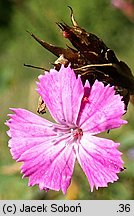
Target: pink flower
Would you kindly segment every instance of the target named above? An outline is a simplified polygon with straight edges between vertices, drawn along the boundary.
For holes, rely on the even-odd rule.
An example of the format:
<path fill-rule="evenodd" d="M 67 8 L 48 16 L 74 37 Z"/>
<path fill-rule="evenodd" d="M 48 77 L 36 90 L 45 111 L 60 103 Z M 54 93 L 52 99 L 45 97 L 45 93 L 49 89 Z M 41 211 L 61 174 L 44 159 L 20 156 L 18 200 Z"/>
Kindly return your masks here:
<path fill-rule="evenodd" d="M 24 162 L 21 168 L 24 177 L 29 177 L 29 187 L 38 184 L 40 189 L 50 189 L 58 191 L 61 189 L 65 194 L 70 184 L 74 168 L 75 162 L 77 160 L 87 177 L 92 191 L 94 187 L 106 187 L 108 183 L 116 181 L 118 178 L 117 174 L 123 169 L 123 162 L 121 158 L 121 153 L 116 149 L 120 144 L 107 139 L 97 137 L 94 135 L 113 128 L 118 128 L 127 121 L 120 119 L 124 113 L 124 104 L 121 100 L 121 97 L 115 93 L 114 87 L 109 86 L 104 87 L 103 83 L 96 80 L 92 88 L 87 80 L 84 87 L 83 86 L 80 76 L 77 79 L 74 72 L 69 65 L 66 69 L 63 65 L 59 72 L 53 69 L 43 75 L 39 75 L 38 92 L 45 102 L 52 116 L 57 123 L 53 123 L 24 109 L 10 109 L 15 113 L 9 115 L 10 117 L 6 124 L 10 129 L 7 134 L 12 138 L 9 141 L 9 145 L 13 158 L 18 162 Z"/>
<path fill-rule="evenodd" d="M 127 17 L 131 19 L 131 21 L 134 21 L 134 3 L 130 0 L 111 0 L 112 5 L 117 8 L 121 10 Z"/>

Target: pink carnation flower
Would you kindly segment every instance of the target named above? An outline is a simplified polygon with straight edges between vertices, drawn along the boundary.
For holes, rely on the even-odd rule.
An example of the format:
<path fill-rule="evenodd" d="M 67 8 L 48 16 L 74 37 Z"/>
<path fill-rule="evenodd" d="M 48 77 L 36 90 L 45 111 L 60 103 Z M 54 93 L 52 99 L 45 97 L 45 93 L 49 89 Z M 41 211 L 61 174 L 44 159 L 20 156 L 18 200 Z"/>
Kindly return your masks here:
<path fill-rule="evenodd" d="M 38 184 L 40 189 L 45 190 L 50 189 L 58 191 L 61 189 L 65 194 L 70 184 L 74 168 L 75 162 L 77 160 L 87 177 L 92 191 L 95 186 L 96 190 L 100 187 L 106 187 L 108 183 L 116 181 L 118 178 L 117 174 L 123 169 L 123 162 L 121 158 L 121 153 L 116 149 L 120 144 L 108 139 L 96 137 L 95 135 L 102 132 L 114 128 L 118 128 L 127 121 L 120 119 L 124 113 L 124 104 L 121 100 L 121 97 L 115 93 L 114 87 L 106 86 L 105 88 L 103 83 L 96 80 L 92 88 L 87 80 L 83 88 L 83 85 L 80 76 L 77 79 L 74 72 L 69 65 L 66 69 L 63 65 L 59 72 L 53 69 L 43 75 L 39 75 L 38 92 L 45 102 L 52 116 L 57 123 L 53 123 L 24 109 L 10 109 L 15 113 L 9 115 L 10 117 L 6 124 L 10 129 L 7 134 L 12 138 L 9 141 L 9 145 L 13 158 L 18 162 L 24 162 L 21 168 L 24 177 L 29 177 L 29 187 Z"/>

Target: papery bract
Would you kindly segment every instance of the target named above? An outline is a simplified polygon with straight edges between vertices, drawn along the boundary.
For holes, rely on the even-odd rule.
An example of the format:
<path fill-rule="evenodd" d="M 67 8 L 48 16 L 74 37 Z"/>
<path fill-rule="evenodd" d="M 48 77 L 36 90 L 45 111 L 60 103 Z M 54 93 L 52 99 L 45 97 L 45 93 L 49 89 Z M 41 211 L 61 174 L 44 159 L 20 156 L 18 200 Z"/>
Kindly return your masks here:
<path fill-rule="evenodd" d="M 120 144 L 107 139 L 96 137 L 95 135 L 106 130 L 119 127 L 127 122 L 121 118 L 124 113 L 124 104 L 121 100 L 120 96 L 115 94 L 114 87 L 106 86 L 102 83 L 96 80 L 92 87 L 87 80 L 84 87 L 79 75 L 77 79 L 73 70 L 68 66 L 66 69 L 63 65 L 59 72 L 53 69 L 43 75 L 39 76 L 38 90 L 37 91 L 45 102 L 50 113 L 57 123 L 53 123 L 24 109 L 10 109 L 15 113 L 9 115 L 10 117 L 6 124 L 10 129 L 7 134 L 12 138 L 9 141 L 9 145 L 13 159 L 19 162 L 25 162 L 22 166 L 21 170 L 25 177 L 29 177 L 29 187 L 38 184 L 40 189 L 62 190 L 64 194 L 70 184 L 74 168 L 75 162 L 77 159 L 88 179 L 92 192 L 94 187 L 106 187 L 108 183 L 116 181 L 118 178 L 117 174 L 123 169 L 123 162 L 121 158 L 121 153 L 116 149 Z"/>

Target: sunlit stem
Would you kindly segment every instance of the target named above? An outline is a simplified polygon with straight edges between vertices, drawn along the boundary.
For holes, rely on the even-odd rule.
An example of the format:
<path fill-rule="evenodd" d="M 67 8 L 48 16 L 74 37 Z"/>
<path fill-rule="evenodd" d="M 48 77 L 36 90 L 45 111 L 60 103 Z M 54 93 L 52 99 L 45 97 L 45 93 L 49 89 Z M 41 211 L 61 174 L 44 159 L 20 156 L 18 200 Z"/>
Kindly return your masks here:
<path fill-rule="evenodd" d="M 74 70 L 76 71 L 79 70 L 88 69 L 94 67 L 112 67 L 110 66 L 117 68 L 116 64 L 110 63 L 105 63 L 103 64 L 92 64 L 83 66 L 79 68 L 75 68 Z M 88 71 L 83 72 L 81 75 L 85 75 L 90 72 Z M 100 71 L 100 73 L 104 73 L 102 72 Z"/>
<path fill-rule="evenodd" d="M 110 66 L 111 68 L 111 66 L 115 67 L 116 66 L 112 63 L 108 63 L 104 64 L 92 64 L 83 66 L 79 68 L 74 69 L 74 70 L 78 70 L 85 69 L 93 67 L 103 67 Z"/>

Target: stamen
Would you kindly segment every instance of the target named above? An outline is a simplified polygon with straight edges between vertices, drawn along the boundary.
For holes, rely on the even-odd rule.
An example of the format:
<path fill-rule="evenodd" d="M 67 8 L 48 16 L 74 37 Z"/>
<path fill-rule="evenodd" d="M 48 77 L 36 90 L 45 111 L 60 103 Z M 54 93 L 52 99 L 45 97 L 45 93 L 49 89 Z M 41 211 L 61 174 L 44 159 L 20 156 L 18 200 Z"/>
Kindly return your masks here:
<path fill-rule="evenodd" d="M 82 137 L 83 136 L 83 132 L 81 128 L 80 128 L 73 129 L 73 130 L 72 134 L 73 132 L 73 137 L 76 139 L 78 139 Z"/>

